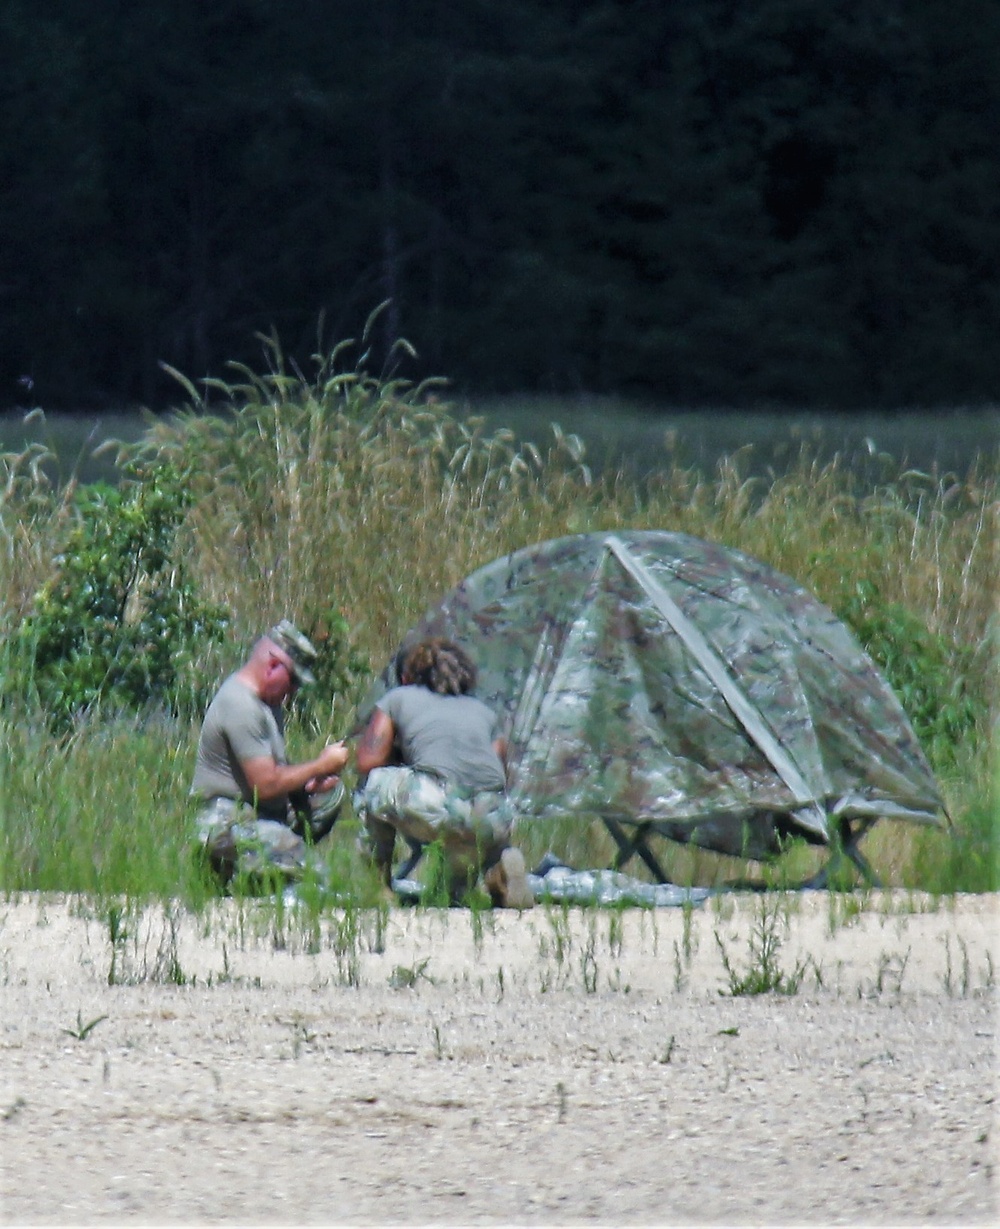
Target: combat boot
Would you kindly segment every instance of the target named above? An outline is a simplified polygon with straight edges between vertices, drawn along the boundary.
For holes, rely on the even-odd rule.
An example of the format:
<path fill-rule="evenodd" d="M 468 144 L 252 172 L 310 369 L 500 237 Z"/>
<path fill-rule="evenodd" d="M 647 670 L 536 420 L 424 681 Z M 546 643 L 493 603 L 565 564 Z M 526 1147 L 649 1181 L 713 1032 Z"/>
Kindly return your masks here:
<path fill-rule="evenodd" d="M 520 850 L 511 846 L 503 850 L 498 862 L 484 874 L 483 883 L 491 898 L 494 907 L 511 908 L 522 910 L 533 907 L 535 902 L 533 893 L 527 881 L 525 860 Z"/>

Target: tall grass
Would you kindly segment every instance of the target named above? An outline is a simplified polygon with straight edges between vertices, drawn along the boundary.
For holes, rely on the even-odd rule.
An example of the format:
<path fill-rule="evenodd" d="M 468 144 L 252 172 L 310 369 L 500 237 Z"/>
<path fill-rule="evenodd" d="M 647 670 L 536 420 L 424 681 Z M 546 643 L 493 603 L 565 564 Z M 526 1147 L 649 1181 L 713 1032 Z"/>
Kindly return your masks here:
<path fill-rule="evenodd" d="M 234 367 L 232 383 L 209 379 L 198 388 L 178 374 L 188 401 L 173 417 L 151 420 L 139 444 L 122 444 L 119 461 L 172 461 L 196 495 L 183 531 L 184 564 L 205 599 L 225 605 L 233 614 L 229 641 L 206 655 L 206 669 L 221 678 L 261 629 L 282 615 L 314 626 L 333 611 L 347 618 L 352 649 L 378 671 L 412 622 L 472 569 L 521 546 L 569 533 L 636 528 L 679 530 L 745 550 L 791 575 L 836 609 L 864 582 L 882 599 L 914 614 L 942 643 L 974 695 L 979 721 L 964 744 L 935 763 L 960 839 L 883 823 L 866 843 L 869 857 L 888 881 L 942 890 L 964 884 L 996 888 L 997 791 L 991 755 L 996 721 L 996 604 L 1000 497 L 996 458 L 984 458 L 963 476 L 903 471 L 887 457 L 870 459 L 863 479 L 849 457 L 820 460 L 806 448 L 782 475 L 752 476 L 749 453 L 727 456 L 712 474 L 671 462 L 650 477 L 589 472 L 581 442 L 553 427 L 544 444 L 517 443 L 512 432 L 454 416 L 435 381 L 414 388 L 404 380 L 346 367 L 350 345 L 318 357 L 312 378 L 288 370 L 276 340 L 268 339 L 264 372 Z M 202 888 L 185 859 L 186 790 L 197 729 L 175 721 L 91 716 L 68 737 L 55 739 L 37 714 L 0 712 L 0 866 L 4 888 L 198 893 Z M 0 457 L 0 633 L 14 628 L 54 569 L 72 510 L 70 491 L 47 486 L 34 453 Z M 356 693 L 339 696 L 324 729 L 292 725 L 289 744 L 294 752 L 319 734 L 346 732 L 364 681 L 357 680 Z M 576 858 L 607 864 L 606 835 L 554 831 L 530 839 L 567 843 Z M 677 853 L 678 878 L 713 881 L 724 861 L 689 849 Z M 343 873 L 352 875 L 349 823 L 334 832 Z"/>
<path fill-rule="evenodd" d="M 32 722 L 27 713 L 0 715 L 3 835 L 0 844 L 0 867 L 4 889 L 83 892 L 126 891 L 139 884 L 144 894 L 164 899 L 195 893 L 201 875 L 195 861 L 186 856 L 183 818 L 190 810 L 186 795 L 191 744 L 198 731 L 159 715 L 147 718 L 90 716 L 71 736 L 52 739 L 44 724 Z"/>

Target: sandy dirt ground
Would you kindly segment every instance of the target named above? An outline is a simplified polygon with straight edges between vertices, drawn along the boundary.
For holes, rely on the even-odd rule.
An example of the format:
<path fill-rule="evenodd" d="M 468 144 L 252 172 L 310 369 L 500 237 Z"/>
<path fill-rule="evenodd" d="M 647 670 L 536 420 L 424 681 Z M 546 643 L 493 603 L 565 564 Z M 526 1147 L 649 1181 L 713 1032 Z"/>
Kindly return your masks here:
<path fill-rule="evenodd" d="M 997 1224 L 1000 1219 L 997 1094 L 998 899 L 970 896 L 940 905 L 899 892 L 855 898 L 810 893 L 788 897 L 724 895 L 693 909 L 614 912 L 539 906 L 523 914 L 405 909 L 326 915 L 315 928 L 256 906 L 224 902 L 199 919 L 160 908 L 122 918 L 72 899 L 24 896 L 0 905 L 0 1215 L 3 1224 L 462 1224 L 545 1225 Z M 732 995 L 734 984 L 767 963 L 789 993 Z"/>

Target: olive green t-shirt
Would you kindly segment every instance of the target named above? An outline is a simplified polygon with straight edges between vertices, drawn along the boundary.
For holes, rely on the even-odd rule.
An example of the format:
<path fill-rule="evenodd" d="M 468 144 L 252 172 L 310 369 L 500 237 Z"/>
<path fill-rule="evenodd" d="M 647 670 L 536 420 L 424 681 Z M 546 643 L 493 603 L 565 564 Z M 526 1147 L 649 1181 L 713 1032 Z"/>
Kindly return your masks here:
<path fill-rule="evenodd" d="M 481 791 L 503 791 L 505 784 L 505 772 L 503 764 L 493 745 L 498 733 L 496 716 L 486 704 L 469 695 L 439 695 L 420 685 L 405 685 L 390 690 L 378 702 L 378 706 L 393 722 L 396 732 L 396 740 L 405 763 L 416 770 L 427 772 L 473 793 Z"/>
<path fill-rule="evenodd" d="M 253 806 L 253 793 L 241 767 L 241 761 L 268 756 L 281 765 L 287 761 L 281 708 L 267 705 L 237 675 L 231 675 L 222 685 L 207 710 L 199 740 L 191 793 L 204 798 L 222 797 L 241 799 Z M 284 819 L 288 813 L 288 796 L 284 795 L 259 804 L 259 815 Z"/>

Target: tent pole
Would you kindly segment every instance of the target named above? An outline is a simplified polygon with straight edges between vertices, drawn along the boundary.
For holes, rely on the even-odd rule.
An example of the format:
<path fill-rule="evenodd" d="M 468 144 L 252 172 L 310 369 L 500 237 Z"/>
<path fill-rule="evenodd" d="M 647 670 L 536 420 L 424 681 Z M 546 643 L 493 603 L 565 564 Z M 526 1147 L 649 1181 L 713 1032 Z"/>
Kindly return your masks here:
<path fill-rule="evenodd" d="M 644 565 L 632 555 L 618 537 L 612 534 L 604 538 L 607 548 L 645 592 L 718 689 L 746 733 L 772 766 L 794 798 L 797 821 L 827 841 L 829 836 L 825 813 L 791 756 L 769 729 L 760 713 L 732 677 L 723 661 L 702 634 Z"/>

